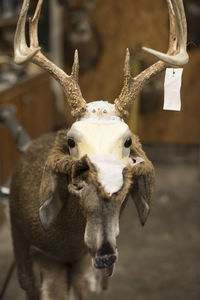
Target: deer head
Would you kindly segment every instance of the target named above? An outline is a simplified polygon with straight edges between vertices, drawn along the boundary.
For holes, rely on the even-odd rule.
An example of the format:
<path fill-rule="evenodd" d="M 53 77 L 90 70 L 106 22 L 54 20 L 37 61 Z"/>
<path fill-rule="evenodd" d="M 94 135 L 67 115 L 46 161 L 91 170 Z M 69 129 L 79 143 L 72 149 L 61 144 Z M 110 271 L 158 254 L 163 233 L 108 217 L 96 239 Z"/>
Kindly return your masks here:
<path fill-rule="evenodd" d="M 144 224 L 149 213 L 153 187 L 154 175 L 152 166 L 142 150 L 138 140 L 131 132 L 127 124 L 123 121 L 123 117 L 128 115 L 129 108 L 143 87 L 151 78 L 171 65 L 178 66 L 186 64 L 188 60 L 186 49 L 187 34 L 186 29 L 186 22 L 182 0 L 167 0 L 170 22 L 169 48 L 166 54 L 147 48 L 142 48 L 161 59 L 134 78 L 131 75 L 129 49 L 126 53 L 124 71 L 124 83 L 120 94 L 113 104 L 103 101 L 87 103 L 82 96 L 78 83 L 78 73 L 79 67 L 77 50 L 75 53 L 71 76 L 68 75 L 45 57 L 41 52 L 38 41 L 37 33 L 38 21 L 43 0 L 39 0 L 34 15 L 30 20 L 30 46 L 27 46 L 25 38 L 25 24 L 30 0 L 24 0 L 17 27 L 14 43 L 15 62 L 20 64 L 27 61 L 31 61 L 47 71 L 60 83 L 65 92 L 67 100 L 71 108 L 71 113 L 76 119 L 70 130 L 60 137 L 58 135 L 56 143 L 61 155 L 57 160 L 53 171 L 46 170 L 43 175 L 42 185 L 44 185 L 42 197 L 46 197 L 40 212 L 43 226 L 48 227 L 63 205 L 55 201 L 53 196 L 57 186 L 56 170 L 62 173 L 66 171 L 66 160 L 71 167 L 70 171 L 71 181 L 68 187 L 69 192 L 79 198 L 86 221 L 84 239 L 86 244 L 95 260 L 96 267 L 103 269 L 104 275 L 110 275 L 117 255 L 116 248 L 116 238 L 119 233 L 119 216 L 128 194 L 132 194 L 138 211 L 141 223 Z M 61 156 L 65 160 L 64 167 L 59 169 L 58 165 Z M 67 147 L 67 154 L 63 149 Z"/>

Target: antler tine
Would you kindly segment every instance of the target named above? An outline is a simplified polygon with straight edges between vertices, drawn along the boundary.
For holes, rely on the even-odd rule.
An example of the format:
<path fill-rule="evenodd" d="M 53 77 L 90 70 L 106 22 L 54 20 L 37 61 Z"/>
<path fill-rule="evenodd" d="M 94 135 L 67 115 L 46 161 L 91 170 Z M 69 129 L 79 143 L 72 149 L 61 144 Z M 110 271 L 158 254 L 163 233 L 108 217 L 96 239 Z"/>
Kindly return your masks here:
<path fill-rule="evenodd" d="M 22 64 L 27 61 L 32 59 L 32 57 L 40 50 L 39 46 L 38 48 L 30 49 L 27 45 L 25 37 L 25 27 L 30 0 L 25 0 L 23 3 L 21 11 L 17 25 L 16 31 L 14 39 L 14 61 L 18 64 Z"/>
<path fill-rule="evenodd" d="M 32 62 L 33 62 L 41 67 L 51 73 L 57 81 L 59 81 L 62 86 L 63 86 L 66 79 L 69 78 L 69 74 L 68 76 L 64 71 L 59 68 L 52 62 L 45 57 L 41 52 L 39 47 L 38 36 L 38 24 L 40 16 L 41 9 L 43 2 L 43 0 L 38 0 L 38 1 L 34 15 L 32 18 L 29 18 L 29 31 L 30 45 L 29 52 L 33 49 L 37 48 L 38 50 L 32 58 Z M 30 2 L 30 0 L 24 0 L 24 2 Z M 27 60 L 29 60 L 28 57 Z M 27 9 L 28 11 L 28 6 Z"/>
<path fill-rule="evenodd" d="M 78 50 L 75 50 L 74 57 L 74 62 L 72 68 L 71 76 L 78 82 L 79 67 L 79 63 Z"/>
<path fill-rule="evenodd" d="M 172 13 L 174 16 L 176 26 L 177 34 L 177 50 L 179 50 L 179 53 L 175 55 L 164 54 L 164 53 L 154 50 L 150 48 L 143 47 L 142 49 L 146 51 L 160 59 L 165 62 L 169 64 L 177 66 L 186 64 L 188 62 L 189 58 L 186 50 L 187 38 L 187 27 L 183 4 L 182 0 L 167 0 L 169 6 L 173 5 L 172 6 Z"/>
<path fill-rule="evenodd" d="M 30 43 L 31 47 L 35 48 L 39 47 L 38 36 L 38 24 L 41 11 L 42 3 L 43 5 L 43 0 L 39 0 L 36 7 L 34 15 L 32 18 L 29 18 L 29 31 Z"/>
<path fill-rule="evenodd" d="M 124 84 L 121 92 L 118 98 L 114 101 L 116 109 L 121 116 L 128 115 L 128 111 L 130 106 L 136 98 L 144 86 L 149 80 L 153 76 L 157 74 L 166 69 L 168 65 L 172 65 L 177 66 L 183 65 L 187 63 L 189 58 L 186 50 L 187 34 L 187 27 L 183 4 L 183 0 L 166 0 L 168 5 L 169 14 L 170 20 L 170 24 L 169 45 L 167 54 L 162 53 L 148 48 L 143 47 L 143 49 L 152 54 L 158 57 L 160 60 L 155 63 L 135 77 L 136 78 L 129 77 L 127 81 L 126 73 L 124 76 Z M 126 54 L 125 65 L 130 64 L 130 59 Z M 124 68 L 127 69 L 127 67 Z"/>
<path fill-rule="evenodd" d="M 85 110 L 86 106 L 86 102 L 83 98 L 80 89 L 78 85 L 78 71 L 79 67 L 78 62 L 78 52 L 75 53 L 75 59 L 73 67 L 71 76 L 70 76 L 43 55 L 40 50 L 38 39 L 38 23 L 43 0 L 38 0 L 35 12 L 33 17 L 29 19 L 29 27 L 30 47 L 27 46 L 25 35 L 25 27 L 30 0 L 24 0 L 19 18 L 15 35 L 14 44 L 14 58 L 16 63 L 21 64 L 26 62 L 31 61 L 50 73 L 62 86 L 66 95 L 68 102 L 71 107 L 71 114 L 75 117 L 79 117 Z"/>

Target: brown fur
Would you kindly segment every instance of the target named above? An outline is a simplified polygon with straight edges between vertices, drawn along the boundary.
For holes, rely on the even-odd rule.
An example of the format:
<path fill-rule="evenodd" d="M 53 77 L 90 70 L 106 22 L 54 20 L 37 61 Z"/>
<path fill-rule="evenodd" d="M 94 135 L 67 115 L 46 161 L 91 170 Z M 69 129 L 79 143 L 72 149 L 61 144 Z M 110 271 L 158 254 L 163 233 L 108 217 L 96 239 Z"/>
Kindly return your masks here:
<path fill-rule="evenodd" d="M 75 299 L 82 299 L 86 290 L 90 289 L 91 281 L 97 277 L 100 281 L 99 273 L 93 268 L 87 246 L 84 241 L 84 236 L 86 225 L 92 242 L 92 237 L 96 238 L 95 227 L 100 222 L 102 227 L 109 222 L 109 211 L 118 219 L 123 202 L 124 204 L 131 190 L 142 224 L 145 218 L 139 214 L 143 214 L 144 208 L 140 201 L 141 197 L 150 205 L 153 192 L 154 180 L 154 173 L 152 165 L 145 155 L 137 137 L 133 136 L 133 141 L 131 153 L 132 158 L 139 156 L 144 159 L 144 163 L 133 167 L 127 167 L 124 171 L 124 184 L 120 190 L 109 198 L 102 186 L 98 183 L 96 170 L 87 156 L 77 161 L 71 160 L 67 144 L 67 130 L 62 130 L 56 134 L 48 134 L 32 142 L 27 151 L 20 161 L 13 176 L 10 200 L 10 210 L 13 240 L 20 284 L 22 288 L 26 290 L 29 299 L 69 299 L 70 289 L 74 291 Z M 49 200 L 53 202 L 56 196 L 60 204 L 55 206 L 56 213 L 46 230 L 42 227 L 38 212 Z M 43 283 L 37 285 L 33 271 L 33 262 L 37 262 L 43 277 Z M 105 216 L 104 225 L 99 213 L 101 209 Z M 90 249 L 93 256 L 99 249 Z M 55 295 L 56 291 L 61 291 Z"/>

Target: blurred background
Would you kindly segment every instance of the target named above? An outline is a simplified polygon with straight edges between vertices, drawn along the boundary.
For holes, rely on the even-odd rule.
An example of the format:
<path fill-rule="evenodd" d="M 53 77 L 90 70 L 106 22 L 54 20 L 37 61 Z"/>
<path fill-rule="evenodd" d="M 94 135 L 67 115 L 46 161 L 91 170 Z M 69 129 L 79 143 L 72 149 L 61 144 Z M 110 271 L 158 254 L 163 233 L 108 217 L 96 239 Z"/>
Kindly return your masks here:
<path fill-rule="evenodd" d="M 182 107 L 180 112 L 163 110 L 163 90 L 164 74 L 157 77 L 146 86 L 132 107 L 130 117 L 126 120 L 132 129 L 139 137 L 148 156 L 154 164 L 156 172 L 156 193 L 152 212 L 145 227 L 141 228 L 134 206 L 130 202 L 122 217 L 119 244 L 119 260 L 108 292 L 99 296 L 91 295 L 90 299 L 165 300 L 169 299 L 184 300 L 200 300 L 200 267 L 199 263 L 200 243 L 200 206 L 199 202 L 200 182 L 200 123 L 199 119 L 200 109 L 200 4 L 199 0 L 184 0 L 186 14 L 188 25 L 188 50 L 190 61 L 184 68 L 181 93 Z M 79 49 L 80 69 L 79 82 L 84 98 L 89 101 L 102 100 L 114 101 L 121 91 L 123 79 L 123 68 L 126 47 L 130 48 L 132 74 L 136 75 L 156 60 L 141 50 L 142 46 L 150 47 L 165 52 L 168 44 L 168 12 L 165 0 L 50 0 L 45 0 L 43 6 L 39 27 L 39 38 L 42 51 L 53 61 L 67 72 L 71 72 L 74 50 Z M 16 147 L 16 139 L 20 148 L 18 122 L 24 128 L 27 134 L 23 133 L 23 139 L 33 139 L 47 132 L 70 126 L 73 120 L 60 87 L 49 75 L 31 63 L 21 66 L 15 65 L 13 61 L 13 40 L 17 21 L 22 4 L 22 0 L 0 0 L 0 185 L 4 188 L 1 192 L 0 213 L 0 300 L 25 299 L 18 285 L 15 273 L 11 272 L 13 258 L 9 227 L 9 222 L 6 222 L 7 201 L 6 188 L 9 184 L 8 180 L 21 154 Z M 37 0 L 31 0 L 30 15 L 34 10 Z M 9 119 L 17 121 L 11 125 Z M 15 132 L 13 137 L 9 131 Z"/>

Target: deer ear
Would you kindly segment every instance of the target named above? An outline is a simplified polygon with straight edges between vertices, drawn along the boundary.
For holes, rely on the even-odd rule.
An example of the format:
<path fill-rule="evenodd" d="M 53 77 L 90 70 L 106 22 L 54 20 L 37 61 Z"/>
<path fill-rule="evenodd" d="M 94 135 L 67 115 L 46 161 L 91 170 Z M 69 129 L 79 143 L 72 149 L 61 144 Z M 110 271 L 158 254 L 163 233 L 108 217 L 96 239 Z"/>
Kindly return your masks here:
<path fill-rule="evenodd" d="M 143 225 L 145 224 L 147 219 L 150 212 L 150 208 L 147 191 L 145 191 L 145 187 L 144 180 L 143 178 L 139 178 L 138 181 L 137 191 L 134 192 L 133 199 L 136 206 L 141 224 Z M 133 188 L 136 188 L 135 184 Z"/>
<path fill-rule="evenodd" d="M 149 168 L 142 174 L 138 176 L 134 176 L 133 183 L 133 185 L 131 195 L 136 206 L 141 224 L 144 225 L 148 217 L 150 212 L 150 208 L 152 200 L 154 189 L 154 170 L 152 166 L 153 165 L 149 165 Z M 144 168 L 145 163 L 145 161 L 143 166 Z"/>
<path fill-rule="evenodd" d="M 40 201 L 41 205 L 39 211 L 39 215 L 40 221 L 44 230 L 48 230 L 59 213 L 63 205 L 62 201 L 61 201 L 57 192 L 57 177 L 58 175 L 56 174 L 46 166 L 45 165 L 43 172 L 40 188 Z"/>

